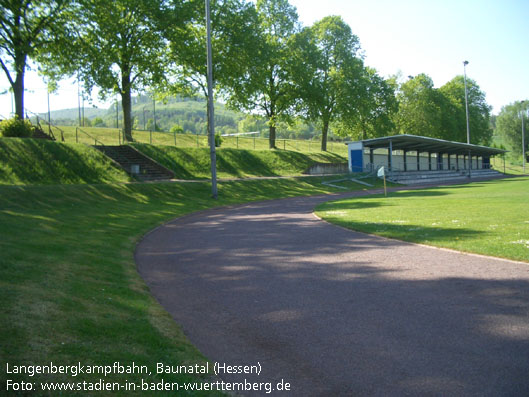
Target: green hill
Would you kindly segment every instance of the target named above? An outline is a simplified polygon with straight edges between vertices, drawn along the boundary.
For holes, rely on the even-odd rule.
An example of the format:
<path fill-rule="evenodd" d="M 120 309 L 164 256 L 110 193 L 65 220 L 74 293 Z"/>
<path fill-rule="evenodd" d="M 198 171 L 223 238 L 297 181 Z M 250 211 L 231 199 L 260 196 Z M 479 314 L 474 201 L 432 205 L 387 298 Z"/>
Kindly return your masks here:
<path fill-rule="evenodd" d="M 222 178 L 260 177 L 275 176 L 295 176 L 300 175 L 312 165 L 316 163 L 347 163 L 346 158 L 337 154 L 321 152 L 305 153 L 289 151 L 251 150 L 220 148 L 216 150 L 218 176 Z M 161 164 L 175 172 L 175 177 L 183 179 L 210 178 L 210 154 L 208 148 L 182 148 L 166 146 L 157 146 L 142 144 L 132 144 L 136 148 Z"/>
<path fill-rule="evenodd" d="M 206 134 L 206 100 L 202 97 L 179 97 L 169 98 L 164 102 L 156 101 L 154 104 L 152 98 L 147 96 L 137 96 L 132 98 L 133 129 L 137 130 L 162 131 L 169 131 L 176 126 L 180 126 L 184 132 L 192 134 Z M 223 103 L 215 102 L 215 131 L 221 134 L 228 134 L 260 131 L 260 137 L 268 137 L 268 127 L 265 119 L 255 115 L 250 115 L 228 109 Z M 116 119 L 116 104 L 111 105 L 108 109 L 84 108 L 85 127 L 98 127 L 123 128 L 121 103 L 118 101 L 118 110 Z M 319 136 L 320 132 L 313 124 L 303 122 L 300 118 L 292 125 L 281 122 L 277 126 L 277 137 L 283 139 L 311 139 Z M 52 124 L 60 126 L 77 126 L 79 122 L 79 109 L 74 108 L 50 112 Z M 47 119 L 49 115 L 42 113 L 40 117 Z M 330 139 L 334 139 L 331 133 Z"/>
<path fill-rule="evenodd" d="M 100 152 L 92 147 L 84 144 L 62 143 L 36 139 L 0 138 L 0 185 L 58 184 L 113 183 L 130 181 L 129 176 Z M 304 153 L 289 151 L 249 150 L 223 148 L 217 151 L 217 161 L 218 177 L 223 178 L 274 176 L 299 176 L 314 163 L 343 163 L 347 160 L 339 155 L 331 153 Z M 176 178 L 187 179 L 204 179 L 210 177 L 210 167 L 209 150 L 205 148 L 182 148 L 141 144 L 133 145 L 147 155 L 175 172 Z"/>
<path fill-rule="evenodd" d="M 0 184 L 7 185 L 48 184 L 83 184 L 125 182 L 130 180 L 127 174 L 113 165 L 112 161 L 97 150 L 89 146 L 81 144 L 65 144 L 36 139 L 18 138 L 0 138 Z"/>
<path fill-rule="evenodd" d="M 199 97 L 185 98 L 175 97 L 163 102 L 154 102 L 149 96 L 138 96 L 133 98 L 132 114 L 135 129 L 154 130 L 154 119 L 156 115 L 156 130 L 168 131 L 175 125 L 180 125 L 186 132 L 202 134 L 206 133 L 206 100 Z M 116 127 L 116 112 L 115 103 L 106 109 L 84 107 L 85 126 L 97 126 Z M 246 117 L 245 114 L 229 110 L 221 103 L 215 103 L 215 122 L 219 132 L 237 132 L 238 122 Z M 50 112 L 52 123 L 56 125 L 78 125 L 79 119 L 79 108 L 73 108 Z M 118 101 L 118 127 L 122 128 L 122 112 L 121 103 Z M 41 114 L 40 116 L 47 119 L 47 114 Z"/>

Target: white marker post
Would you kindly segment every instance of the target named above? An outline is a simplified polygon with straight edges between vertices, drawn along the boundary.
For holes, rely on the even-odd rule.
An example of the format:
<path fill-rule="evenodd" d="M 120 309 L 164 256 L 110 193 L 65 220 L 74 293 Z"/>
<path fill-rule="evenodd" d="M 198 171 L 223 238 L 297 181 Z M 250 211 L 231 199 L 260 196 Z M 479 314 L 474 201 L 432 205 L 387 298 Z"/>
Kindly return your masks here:
<path fill-rule="evenodd" d="M 378 177 L 383 177 L 384 185 L 384 193 L 387 198 L 386 178 L 385 175 L 385 170 L 383 165 L 378 171 L 377 174 Z"/>

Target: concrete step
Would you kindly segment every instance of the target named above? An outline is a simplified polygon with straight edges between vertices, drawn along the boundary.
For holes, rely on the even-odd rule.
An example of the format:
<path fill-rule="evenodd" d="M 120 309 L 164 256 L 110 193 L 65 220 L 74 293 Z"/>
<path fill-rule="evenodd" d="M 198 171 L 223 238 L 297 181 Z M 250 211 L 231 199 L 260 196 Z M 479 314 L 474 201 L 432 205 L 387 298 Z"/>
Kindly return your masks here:
<path fill-rule="evenodd" d="M 468 180 L 468 170 L 462 170 L 458 171 L 421 171 L 423 172 L 414 171 L 405 173 L 401 172 L 392 173 L 388 179 L 394 182 L 408 185 L 419 184 L 438 183 Z M 485 169 L 480 170 L 471 170 L 471 179 L 491 179 L 503 176 L 503 174 L 495 170 Z"/>
<path fill-rule="evenodd" d="M 130 175 L 141 181 L 158 180 L 165 180 L 174 178 L 174 173 L 153 160 L 129 145 L 121 145 L 119 146 L 94 146 L 99 150 L 114 161 L 116 163 Z"/>
<path fill-rule="evenodd" d="M 55 140 L 54 138 L 46 133 L 39 127 L 36 127 L 34 131 L 32 137 L 32 138 L 36 139 Z"/>

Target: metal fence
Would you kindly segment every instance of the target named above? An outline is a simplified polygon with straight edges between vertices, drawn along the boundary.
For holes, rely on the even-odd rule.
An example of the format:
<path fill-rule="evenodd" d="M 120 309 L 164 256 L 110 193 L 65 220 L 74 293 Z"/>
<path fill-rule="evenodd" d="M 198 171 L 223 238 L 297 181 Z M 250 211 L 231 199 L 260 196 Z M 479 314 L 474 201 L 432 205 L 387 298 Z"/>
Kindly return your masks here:
<path fill-rule="evenodd" d="M 72 142 L 90 144 L 119 145 L 123 143 L 122 129 L 110 128 L 62 126 L 61 127 L 65 142 Z M 186 147 L 208 147 L 208 139 L 206 135 L 200 135 L 170 132 L 133 130 L 132 135 L 135 142 L 169 146 Z M 221 148 L 232 148 L 258 150 L 265 150 L 269 149 L 269 142 L 268 138 L 264 138 L 243 136 L 230 136 L 222 138 Z M 321 147 L 321 141 L 313 140 L 276 139 L 276 149 L 283 150 L 306 152 L 319 152 Z M 347 146 L 341 142 L 328 141 L 327 146 L 327 151 L 334 153 L 345 155 L 347 154 Z"/>

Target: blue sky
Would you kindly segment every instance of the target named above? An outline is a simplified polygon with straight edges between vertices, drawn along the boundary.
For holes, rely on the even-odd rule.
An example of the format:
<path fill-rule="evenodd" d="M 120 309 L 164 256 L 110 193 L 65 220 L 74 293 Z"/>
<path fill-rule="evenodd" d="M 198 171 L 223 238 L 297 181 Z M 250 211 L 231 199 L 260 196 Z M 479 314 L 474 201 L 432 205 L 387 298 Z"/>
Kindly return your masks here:
<path fill-rule="evenodd" d="M 486 99 L 497 115 L 501 107 L 517 100 L 529 99 L 529 0 L 523 0 L 322 0 L 289 0 L 297 9 L 301 21 L 307 26 L 327 15 L 340 15 L 358 37 L 365 55 L 365 63 L 377 69 L 381 75 L 388 76 L 400 72 L 404 78 L 421 73 L 429 74 L 437 88 L 458 75 L 463 74 L 463 61 L 468 59 L 467 76 L 475 80 L 486 94 Z"/>
<path fill-rule="evenodd" d="M 477 81 L 496 115 L 501 107 L 517 100 L 529 99 L 529 0 L 315 0 L 289 0 L 297 8 L 302 24 L 308 26 L 327 15 L 340 15 L 350 26 L 360 41 L 366 64 L 377 69 L 383 77 L 399 73 L 404 77 L 421 73 L 429 74 L 437 88 L 463 72 L 463 61 L 468 59 L 467 76 Z M 26 106 L 34 112 L 43 112 L 47 110 L 46 90 L 41 78 L 29 72 L 26 83 Z M 51 110 L 77 106 L 77 86 L 70 81 L 61 82 L 59 95 L 50 95 Z M 10 94 L 0 95 L 0 115 L 7 116 L 11 109 Z M 2 72 L 0 79 L 0 92 L 8 88 L 8 83 Z"/>

